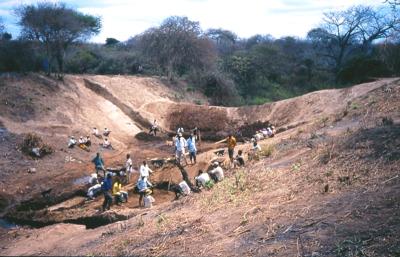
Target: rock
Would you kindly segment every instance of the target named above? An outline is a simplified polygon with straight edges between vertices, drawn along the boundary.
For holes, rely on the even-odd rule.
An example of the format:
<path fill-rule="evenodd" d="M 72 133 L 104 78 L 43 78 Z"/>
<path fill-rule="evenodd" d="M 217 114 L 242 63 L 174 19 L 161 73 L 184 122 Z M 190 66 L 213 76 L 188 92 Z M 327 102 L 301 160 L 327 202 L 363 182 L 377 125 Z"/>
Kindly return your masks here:
<path fill-rule="evenodd" d="M 36 173 L 36 168 L 28 168 L 28 173 Z"/>

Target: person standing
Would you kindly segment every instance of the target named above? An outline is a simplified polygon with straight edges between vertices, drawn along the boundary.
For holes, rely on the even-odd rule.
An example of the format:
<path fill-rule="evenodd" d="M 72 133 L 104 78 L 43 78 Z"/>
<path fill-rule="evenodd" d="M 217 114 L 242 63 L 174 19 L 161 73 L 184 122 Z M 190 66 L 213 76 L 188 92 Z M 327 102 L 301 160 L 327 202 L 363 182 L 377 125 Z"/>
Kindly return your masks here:
<path fill-rule="evenodd" d="M 231 164 L 233 164 L 234 158 L 234 149 L 236 145 L 236 141 L 235 136 L 234 138 L 232 134 L 229 134 L 229 135 L 227 139 L 228 153 L 230 160 Z"/>
<path fill-rule="evenodd" d="M 93 160 L 92 158 L 92 163 L 94 163 L 96 171 L 97 177 L 99 172 L 99 171 L 103 171 L 104 173 L 104 178 L 106 174 L 106 171 L 104 167 L 104 162 L 102 158 L 101 157 L 99 151 L 98 153 L 97 151 L 96 156 Z"/>
<path fill-rule="evenodd" d="M 108 173 L 106 177 L 102 183 L 101 187 L 104 197 L 104 201 L 102 206 L 102 210 L 105 211 L 105 210 L 109 210 L 113 200 L 112 197 L 111 192 L 110 192 L 112 188 L 112 178 L 111 173 Z"/>
<path fill-rule="evenodd" d="M 146 161 L 143 161 L 142 165 L 140 167 L 140 178 L 146 178 L 148 180 L 150 173 L 154 173 L 153 172 L 148 166 Z"/>
<path fill-rule="evenodd" d="M 155 118 L 153 124 L 150 129 L 149 134 L 153 134 L 155 137 L 158 129 L 158 127 L 157 122 Z"/>
<path fill-rule="evenodd" d="M 183 138 L 181 133 L 178 133 L 175 143 L 176 157 L 177 162 L 180 163 L 183 158 L 185 162 L 185 165 L 187 165 L 187 160 L 185 154 L 185 152 L 186 140 Z"/>
<path fill-rule="evenodd" d="M 196 152 L 197 154 L 196 141 L 195 136 L 192 135 L 191 134 L 187 140 L 187 144 L 189 153 L 189 156 L 191 164 L 196 164 Z"/>
<path fill-rule="evenodd" d="M 132 160 L 130 154 L 128 154 L 127 153 L 126 158 L 127 159 L 125 165 L 126 179 L 126 183 L 128 184 L 130 180 L 131 175 L 133 167 Z"/>

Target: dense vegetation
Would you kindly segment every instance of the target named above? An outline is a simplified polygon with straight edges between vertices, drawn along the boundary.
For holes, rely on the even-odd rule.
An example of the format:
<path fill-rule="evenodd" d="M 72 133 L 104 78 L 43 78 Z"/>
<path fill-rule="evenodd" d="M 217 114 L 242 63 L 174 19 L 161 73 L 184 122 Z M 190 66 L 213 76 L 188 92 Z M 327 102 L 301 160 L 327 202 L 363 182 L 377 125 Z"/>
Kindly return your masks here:
<path fill-rule="evenodd" d="M 397 1 L 388 1 L 381 7 L 355 6 L 346 10 L 326 13 L 319 27 L 311 29 L 305 39 L 290 37 L 276 39 L 268 35 L 256 35 L 249 38 L 240 38 L 232 32 L 222 29 L 202 30 L 199 23 L 184 17 L 169 17 L 160 26 L 149 29 L 125 42 L 109 37 L 104 44 L 85 43 L 86 39 L 100 31 L 101 25 L 99 18 L 83 14 L 62 4 L 44 3 L 19 7 L 16 11 L 22 31 L 20 38 L 14 39 L 0 23 L 0 71 L 7 72 L 41 71 L 60 74 L 65 73 L 126 74 L 140 74 L 164 76 L 172 83 L 183 79 L 188 85 L 188 90 L 200 90 L 212 99 L 215 104 L 231 105 L 256 104 L 290 97 L 315 90 L 331 87 L 339 87 L 354 83 L 364 82 L 378 76 L 400 76 L 400 13 Z"/>

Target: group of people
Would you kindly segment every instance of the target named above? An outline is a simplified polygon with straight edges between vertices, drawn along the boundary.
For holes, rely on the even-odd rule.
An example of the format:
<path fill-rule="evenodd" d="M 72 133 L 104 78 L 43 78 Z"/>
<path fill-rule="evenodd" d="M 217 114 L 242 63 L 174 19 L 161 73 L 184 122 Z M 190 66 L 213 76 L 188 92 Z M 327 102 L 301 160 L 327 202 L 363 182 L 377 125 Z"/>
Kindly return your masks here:
<path fill-rule="evenodd" d="M 80 136 L 78 140 L 73 136 L 70 136 L 70 137 L 68 141 L 68 148 L 72 148 L 76 146 L 86 151 L 90 151 L 90 146 L 93 144 L 89 135 L 85 136 Z M 100 146 L 107 149 L 113 149 L 111 143 L 107 137 L 111 132 L 109 129 L 105 128 L 103 134 L 105 137 L 102 143 L 100 143 Z M 92 133 L 94 136 L 101 139 L 102 137 L 103 136 L 99 134 L 98 128 L 94 127 Z"/>
<path fill-rule="evenodd" d="M 109 171 L 105 168 L 104 161 L 99 152 L 92 160 L 95 167 L 96 173 L 92 174 L 90 182 L 92 186 L 88 190 L 87 197 L 92 200 L 99 192 L 103 192 L 104 198 L 103 207 L 103 211 L 110 209 L 114 196 L 115 202 L 118 205 L 124 202 L 128 202 L 128 192 L 122 190 L 122 181 L 125 180 L 126 185 L 130 182 L 132 173 L 134 173 L 133 164 L 130 153 L 126 155 L 126 160 L 124 168 L 119 171 L 120 172 L 114 173 Z M 151 207 L 152 203 L 154 199 L 151 195 L 153 186 L 149 179 L 150 174 L 154 172 L 149 167 L 146 161 L 143 161 L 139 169 L 139 176 L 136 184 L 136 188 L 140 196 L 139 199 L 139 206 Z M 99 174 L 102 170 L 103 174 Z"/>
<path fill-rule="evenodd" d="M 199 192 L 203 188 L 210 188 L 214 183 L 218 183 L 224 179 L 224 171 L 218 161 L 213 161 L 207 171 L 199 170 L 198 175 L 194 177 L 195 185 L 192 184 L 186 171 L 181 163 L 183 161 L 187 166 L 186 153 L 186 148 L 189 154 L 191 164 L 196 164 L 196 156 L 197 152 L 196 143 L 198 136 L 194 131 L 198 132 L 197 127 L 186 140 L 181 133 L 184 133 L 183 128 L 178 128 L 177 133 L 173 140 L 173 144 L 175 149 L 176 165 L 180 169 L 183 180 L 179 183 L 171 187 L 175 193 L 177 198 L 182 195 L 188 195 L 192 192 Z M 104 162 L 99 153 L 97 153 L 95 158 L 91 161 L 95 164 L 96 173 L 92 175 L 94 179 L 92 185 L 88 191 L 88 197 L 92 198 L 101 191 L 104 195 L 103 210 L 109 210 L 114 198 L 117 205 L 128 201 L 128 192 L 122 190 L 122 178 L 124 178 L 127 185 L 130 181 L 131 175 L 134 171 L 131 156 L 127 153 L 125 166 L 121 173 L 115 174 L 105 171 Z M 153 172 L 149 167 L 146 161 L 142 161 L 138 173 L 138 179 L 135 185 L 135 189 L 139 195 L 139 207 L 151 207 L 155 200 L 152 196 L 152 191 L 153 185 L 150 180 L 150 176 Z M 234 157 L 237 140 L 231 133 L 227 138 L 219 142 L 226 142 L 231 166 L 236 167 L 244 166 L 245 162 L 242 149 L 238 151 Z M 264 134 L 271 138 L 275 133 L 275 128 L 273 126 L 260 130 L 255 134 Z M 258 138 L 252 138 L 253 145 L 251 151 L 260 151 L 261 147 L 258 144 Z M 155 135 L 157 126 L 155 119 L 151 132 Z M 101 184 L 98 180 L 100 171 L 103 171 L 103 176 Z"/>
<path fill-rule="evenodd" d="M 105 127 L 103 132 L 102 135 L 100 134 L 98 129 L 95 127 L 93 127 L 93 129 L 92 134 L 96 137 L 100 139 L 104 136 L 103 142 L 99 144 L 101 145 L 100 146 L 106 149 L 113 149 L 111 143 L 108 138 L 111 132 L 107 127 Z"/>
<path fill-rule="evenodd" d="M 80 136 L 80 137 L 77 141 L 74 136 L 70 136 L 68 143 L 68 148 L 72 148 L 77 145 L 80 148 L 84 150 L 89 151 L 90 149 L 91 144 L 91 140 L 89 135 L 85 136 Z"/>
<path fill-rule="evenodd" d="M 272 137 L 276 134 L 276 131 L 275 126 L 271 125 L 266 128 L 264 128 L 260 130 L 256 131 L 255 135 L 253 137 L 256 141 L 263 140 L 261 139 Z"/>
<path fill-rule="evenodd" d="M 186 156 L 186 149 L 188 150 L 189 154 L 190 163 L 192 164 L 196 164 L 197 147 L 196 146 L 196 138 L 194 134 L 190 134 L 188 138 L 186 139 L 182 136 L 183 130 L 184 129 L 180 128 L 179 128 L 177 132 L 177 134 L 173 139 L 175 152 L 175 156 L 178 163 L 182 163 L 182 159 L 184 161 L 186 166 L 188 164 Z"/>

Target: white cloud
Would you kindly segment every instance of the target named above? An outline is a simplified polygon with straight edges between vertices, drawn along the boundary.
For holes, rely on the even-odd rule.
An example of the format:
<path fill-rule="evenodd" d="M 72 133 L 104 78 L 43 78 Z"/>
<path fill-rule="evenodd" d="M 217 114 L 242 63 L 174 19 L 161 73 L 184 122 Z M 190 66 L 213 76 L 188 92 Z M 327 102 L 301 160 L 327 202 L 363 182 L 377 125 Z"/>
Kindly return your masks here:
<path fill-rule="evenodd" d="M 333 1 L 327 0 L 277 0 L 273 1 L 259 0 L 235 1 L 225 0 L 120 0 L 72 0 L 66 2 L 80 11 L 102 17 L 103 27 L 101 33 L 91 40 L 97 42 L 104 42 L 107 37 L 112 37 L 122 40 L 126 40 L 130 37 L 140 33 L 153 26 L 157 26 L 166 18 L 173 15 L 186 16 L 192 20 L 199 21 L 201 26 L 204 30 L 211 28 L 224 28 L 234 32 L 241 37 L 247 37 L 257 34 L 270 34 L 275 37 L 290 35 L 304 37 L 309 30 L 318 25 L 321 20 L 324 11 L 343 9 L 353 5 L 360 4 L 377 5 L 382 4 L 383 0 L 337 0 Z M 0 13 L 6 12 L 14 6 L 23 3 L 37 2 L 33 0 L 9 0 L 0 2 Z"/>

